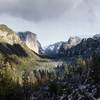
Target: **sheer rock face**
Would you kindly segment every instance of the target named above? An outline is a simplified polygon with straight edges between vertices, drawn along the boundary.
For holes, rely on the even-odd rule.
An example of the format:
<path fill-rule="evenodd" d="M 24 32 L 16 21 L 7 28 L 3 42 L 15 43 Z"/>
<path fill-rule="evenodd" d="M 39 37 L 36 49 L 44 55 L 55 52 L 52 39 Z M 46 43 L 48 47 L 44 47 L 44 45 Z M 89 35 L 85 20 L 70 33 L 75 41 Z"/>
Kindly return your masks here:
<path fill-rule="evenodd" d="M 7 43 L 12 45 L 15 44 L 21 44 L 19 45 L 24 44 L 26 44 L 28 48 L 29 48 L 35 52 L 36 53 L 40 53 L 40 52 L 42 49 L 40 44 L 38 40 L 37 41 L 37 37 L 36 34 L 33 33 L 28 31 L 26 32 L 20 32 L 17 34 L 15 33 L 17 32 L 15 32 L 7 26 L 3 24 L 1 24 L 0 27 L 0 42 L 3 43 Z"/>
<path fill-rule="evenodd" d="M 81 39 L 80 38 L 76 36 L 77 37 L 70 37 L 68 41 L 64 42 L 59 42 L 51 45 L 46 48 L 45 51 L 46 54 L 52 56 L 59 55 L 61 48 L 63 48 L 65 50 L 69 49 L 77 45 L 81 42 Z"/>
<path fill-rule="evenodd" d="M 68 44 L 72 46 L 75 46 L 81 42 L 81 38 L 76 36 L 74 37 L 70 37 L 68 41 Z"/>
<path fill-rule="evenodd" d="M 19 43 L 20 42 L 20 38 L 17 36 L 15 32 L 5 25 L 3 24 L 1 24 L 0 27 L 0 42 L 6 42 L 12 45 L 15 44 Z"/>
<path fill-rule="evenodd" d="M 76 36 L 77 37 L 70 37 L 68 41 L 62 44 L 64 49 L 66 50 L 71 48 L 77 45 L 81 42 L 81 38 L 80 38 Z"/>
<path fill-rule="evenodd" d="M 28 32 L 19 32 L 18 35 L 20 38 L 23 44 L 24 42 L 28 47 L 29 48 L 35 52 L 35 53 L 39 54 L 41 47 L 41 46 L 38 40 L 37 41 L 37 37 L 36 34 L 35 34 L 31 32 L 27 31 Z"/>

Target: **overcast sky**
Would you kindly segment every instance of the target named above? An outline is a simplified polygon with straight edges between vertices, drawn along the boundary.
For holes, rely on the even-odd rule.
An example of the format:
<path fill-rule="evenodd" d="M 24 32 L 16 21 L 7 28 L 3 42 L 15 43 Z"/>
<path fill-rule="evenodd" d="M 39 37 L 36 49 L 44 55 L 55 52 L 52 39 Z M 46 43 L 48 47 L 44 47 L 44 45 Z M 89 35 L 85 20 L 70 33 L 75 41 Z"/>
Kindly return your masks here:
<path fill-rule="evenodd" d="M 91 36 L 94 34 L 100 33 L 100 0 L 0 0 L 0 23 L 5 24 L 12 28 L 16 31 L 31 31 L 37 34 L 37 36 L 39 40 L 42 44 L 43 46 L 59 41 L 66 41 L 70 36 L 74 36 L 87 37 Z"/>

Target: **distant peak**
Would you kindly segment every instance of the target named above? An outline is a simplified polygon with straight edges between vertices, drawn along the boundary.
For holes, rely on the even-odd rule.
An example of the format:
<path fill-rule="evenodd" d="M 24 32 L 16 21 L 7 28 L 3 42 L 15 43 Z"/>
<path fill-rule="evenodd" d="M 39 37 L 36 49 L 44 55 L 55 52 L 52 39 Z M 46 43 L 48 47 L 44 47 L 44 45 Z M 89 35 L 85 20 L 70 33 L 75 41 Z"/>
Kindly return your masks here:
<path fill-rule="evenodd" d="M 75 37 L 70 37 L 68 41 L 69 44 L 75 44 L 81 41 L 81 38 L 77 36 L 73 36 Z"/>
<path fill-rule="evenodd" d="M 10 29 L 7 25 L 3 24 L 0 24 L 0 30 L 7 29 L 7 30 Z"/>
<path fill-rule="evenodd" d="M 4 24 L 0 24 L 0 27 L 8 27 L 8 26 Z"/>
<path fill-rule="evenodd" d="M 37 34 L 34 33 L 30 31 L 26 31 L 24 32 L 20 32 L 16 33 L 19 35 L 23 35 L 28 36 L 28 35 L 32 36 L 37 37 Z"/>
<path fill-rule="evenodd" d="M 0 24 L 0 42 L 6 42 L 10 44 L 19 43 L 20 39 L 19 38 L 16 34 L 16 32 L 15 32 L 6 25 L 4 24 Z"/>
<path fill-rule="evenodd" d="M 68 39 L 82 39 L 80 37 L 76 36 L 72 36 Z"/>
<path fill-rule="evenodd" d="M 100 38 L 100 34 L 97 34 L 92 37 L 95 39 Z"/>
<path fill-rule="evenodd" d="M 0 31 L 7 32 L 9 33 L 7 34 L 16 33 L 6 25 L 4 24 L 0 24 Z"/>

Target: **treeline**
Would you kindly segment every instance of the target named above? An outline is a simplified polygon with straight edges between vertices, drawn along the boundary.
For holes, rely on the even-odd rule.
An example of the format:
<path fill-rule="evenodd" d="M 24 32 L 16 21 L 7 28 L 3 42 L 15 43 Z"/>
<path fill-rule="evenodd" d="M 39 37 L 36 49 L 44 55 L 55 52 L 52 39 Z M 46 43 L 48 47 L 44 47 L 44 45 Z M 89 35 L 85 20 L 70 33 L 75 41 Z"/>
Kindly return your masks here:
<path fill-rule="evenodd" d="M 57 67 L 52 70 L 38 69 L 34 70 L 24 70 L 19 73 L 16 67 L 14 67 L 8 62 L 3 63 L 3 61 L 1 61 L 0 70 L 0 100 L 30 100 L 31 95 L 35 92 L 33 91 L 39 90 L 39 86 L 40 86 L 45 83 L 46 84 L 50 84 L 48 85 L 49 89 L 50 94 L 51 92 L 51 98 L 54 94 L 56 95 L 60 94 L 61 96 L 63 93 L 62 88 L 65 88 L 64 92 L 66 93 L 67 92 L 69 96 L 72 91 L 73 91 L 71 87 L 69 86 L 71 85 L 75 86 L 75 84 L 77 84 L 76 87 L 80 84 L 84 85 L 89 84 L 96 84 L 96 85 L 100 84 L 100 56 L 96 54 L 94 54 L 90 59 L 86 59 L 78 58 L 75 64 L 61 64 L 57 66 Z M 68 83 L 65 85 L 67 85 L 66 87 L 61 85 L 57 85 L 57 82 L 63 82 L 61 81 Z M 97 95 L 95 96 L 98 96 L 98 93 L 96 93 Z M 67 86 L 67 90 L 66 88 Z M 58 92 L 59 91 L 61 92 Z"/>
<path fill-rule="evenodd" d="M 82 59 L 81 57 L 77 59 L 76 63 L 70 64 L 62 64 L 57 66 L 57 68 L 55 68 L 54 74 L 53 74 L 55 78 L 54 80 L 47 82 L 49 83 L 45 86 L 41 86 L 42 89 L 39 90 L 35 92 L 39 94 L 31 95 L 37 100 L 62 100 L 60 99 L 65 100 L 97 100 L 100 96 L 100 55 L 94 54 L 93 56 L 88 59 Z"/>

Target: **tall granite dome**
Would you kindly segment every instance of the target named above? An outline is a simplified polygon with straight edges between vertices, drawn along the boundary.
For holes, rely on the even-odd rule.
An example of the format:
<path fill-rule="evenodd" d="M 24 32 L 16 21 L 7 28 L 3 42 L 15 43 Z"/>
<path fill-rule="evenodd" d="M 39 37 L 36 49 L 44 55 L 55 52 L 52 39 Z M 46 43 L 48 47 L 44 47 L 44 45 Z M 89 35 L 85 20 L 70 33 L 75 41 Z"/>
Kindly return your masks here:
<path fill-rule="evenodd" d="M 0 42 L 8 42 L 6 43 L 12 44 L 12 45 L 20 42 L 20 38 L 16 35 L 16 32 L 15 32 L 7 26 L 3 24 L 0 24 Z"/>
<path fill-rule="evenodd" d="M 61 49 L 67 50 L 77 45 L 81 42 L 82 39 L 80 37 L 76 36 L 74 37 L 70 37 L 68 41 L 63 42 L 63 41 L 55 43 L 51 45 L 49 45 L 46 49 L 45 47 L 45 51 L 44 49 L 46 55 L 52 56 L 59 55 L 60 52 L 61 54 Z"/>
<path fill-rule="evenodd" d="M 66 50 L 71 48 L 77 45 L 81 42 L 81 38 L 76 36 L 74 37 L 70 37 L 68 41 L 63 43 L 60 49 L 63 48 Z"/>
<path fill-rule="evenodd" d="M 39 54 L 40 52 L 41 46 L 38 40 L 37 39 L 37 35 L 29 31 L 25 31 L 27 32 L 18 32 L 17 34 L 20 38 L 23 44 L 24 42 L 28 47 L 29 48 L 35 52 L 35 53 Z"/>
<path fill-rule="evenodd" d="M 68 45 L 69 44 L 73 46 L 79 44 L 81 40 L 81 38 L 77 36 L 73 37 L 70 37 L 68 41 Z"/>

